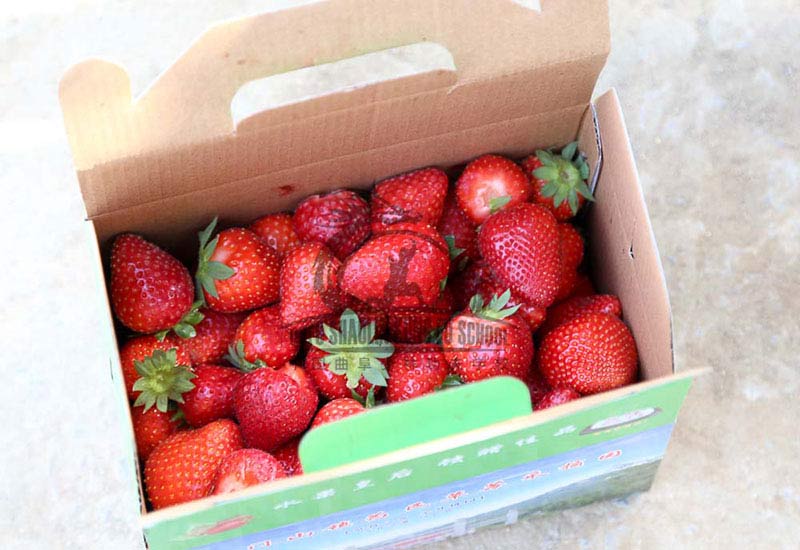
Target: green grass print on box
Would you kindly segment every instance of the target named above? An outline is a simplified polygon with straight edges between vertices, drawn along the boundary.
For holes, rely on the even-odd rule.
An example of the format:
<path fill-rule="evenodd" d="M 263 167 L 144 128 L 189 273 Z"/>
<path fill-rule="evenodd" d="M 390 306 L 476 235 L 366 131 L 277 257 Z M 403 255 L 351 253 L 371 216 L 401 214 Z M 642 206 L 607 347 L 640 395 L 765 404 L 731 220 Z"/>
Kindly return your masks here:
<path fill-rule="evenodd" d="M 148 543 L 154 548 L 182 549 L 220 541 L 285 525 L 461 480 L 546 457 L 673 423 L 691 383 L 691 378 L 679 378 L 545 423 L 459 447 L 353 474 L 247 498 L 235 498 L 186 516 L 167 519 L 144 528 Z M 253 516 L 252 520 L 240 528 L 198 538 L 189 535 L 193 529 L 243 515 Z M 444 392 L 438 398 L 448 399 Z"/>

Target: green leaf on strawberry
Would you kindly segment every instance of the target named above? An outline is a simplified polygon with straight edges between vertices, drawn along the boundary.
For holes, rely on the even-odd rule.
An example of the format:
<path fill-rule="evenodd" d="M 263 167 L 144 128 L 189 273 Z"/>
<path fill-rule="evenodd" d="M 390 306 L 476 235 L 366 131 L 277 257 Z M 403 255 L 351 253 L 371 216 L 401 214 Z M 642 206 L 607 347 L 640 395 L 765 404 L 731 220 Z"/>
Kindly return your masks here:
<path fill-rule="evenodd" d="M 465 384 L 462 380 L 458 375 L 452 374 L 448 374 L 445 378 L 443 382 L 434 391 L 441 391 L 452 387 L 456 387 Z"/>
<path fill-rule="evenodd" d="M 498 197 L 495 197 L 489 200 L 490 213 L 494 214 L 508 204 L 511 200 L 511 196 L 502 196 Z"/>
<path fill-rule="evenodd" d="M 506 307 L 511 297 L 510 289 L 508 289 L 500 295 L 495 294 L 490 300 L 488 304 L 484 304 L 484 299 L 480 294 L 476 294 L 470 301 L 469 307 L 472 312 L 480 318 L 490 320 L 498 320 L 506 318 L 516 313 L 521 304 L 516 305 L 512 307 Z"/>
<path fill-rule="evenodd" d="M 254 362 L 248 361 L 245 356 L 244 343 L 242 340 L 238 340 L 233 344 L 229 345 L 228 352 L 224 357 L 224 359 L 243 372 L 251 372 L 256 369 L 266 367 L 266 363 L 260 359 L 258 359 Z"/>
<path fill-rule="evenodd" d="M 234 275 L 235 271 L 224 263 L 210 260 L 216 248 L 219 239 L 219 235 L 211 239 L 217 224 L 219 218 L 215 217 L 207 227 L 199 233 L 199 246 L 198 266 L 196 274 L 196 288 L 199 301 L 205 306 L 205 297 L 203 291 L 204 289 L 211 297 L 218 298 L 215 281 L 228 279 Z"/>
<path fill-rule="evenodd" d="M 166 413 L 169 409 L 169 402 L 184 403 L 182 394 L 194 388 L 192 380 L 196 376 L 187 366 L 177 364 L 177 350 L 173 348 L 166 351 L 156 350 L 149 356 L 140 361 L 134 361 L 135 369 L 139 376 L 133 386 L 134 392 L 140 392 L 133 406 L 143 406 L 145 412 L 155 405 L 158 410 Z"/>
<path fill-rule="evenodd" d="M 560 155 L 556 155 L 549 151 L 541 150 L 536 151 L 536 156 L 543 165 L 533 171 L 533 176 L 547 183 L 540 189 L 542 197 L 552 197 L 554 208 L 567 201 L 574 216 L 577 212 L 579 207 L 578 194 L 590 201 L 595 201 L 591 191 L 586 184 L 589 174 L 589 168 L 584 157 L 578 152 L 578 142 L 572 142 L 563 148 Z"/>
<path fill-rule="evenodd" d="M 169 329 L 160 331 L 155 334 L 156 338 L 160 341 L 164 340 L 169 332 L 172 331 L 178 336 L 183 339 L 195 338 L 196 334 L 195 326 L 203 320 L 205 316 L 199 309 L 204 305 L 202 300 L 196 300 L 192 305 L 191 309 L 183 316 L 179 322 Z"/>
<path fill-rule="evenodd" d="M 386 386 L 389 375 L 384 365 L 380 360 L 390 357 L 394 351 L 394 346 L 389 342 L 381 339 L 373 340 L 375 333 L 375 322 L 361 326 L 358 316 L 351 309 L 345 309 L 340 318 L 339 330 L 324 324 L 323 329 L 326 339 L 314 338 L 307 339 L 310 344 L 327 353 L 321 360 L 332 373 L 346 376 L 347 388 L 353 389 L 357 387 L 361 378 L 376 386 Z"/>

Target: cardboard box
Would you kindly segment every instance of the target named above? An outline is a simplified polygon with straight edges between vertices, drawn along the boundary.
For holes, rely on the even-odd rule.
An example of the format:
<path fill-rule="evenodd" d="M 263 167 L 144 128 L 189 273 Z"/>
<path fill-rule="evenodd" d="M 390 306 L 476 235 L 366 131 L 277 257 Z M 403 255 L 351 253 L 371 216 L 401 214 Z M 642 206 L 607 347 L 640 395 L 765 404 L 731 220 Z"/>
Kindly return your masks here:
<path fill-rule="evenodd" d="M 515 157 L 578 138 L 592 166 L 597 201 L 586 215 L 589 254 L 598 288 L 621 297 L 625 319 L 636 337 L 641 363 L 641 383 L 532 414 L 527 389 L 515 379 L 499 378 L 387 407 L 312 431 L 300 447 L 306 475 L 154 512 L 141 511 L 144 536 L 150 548 L 391 548 L 467 533 L 484 525 L 512 522 L 526 512 L 551 510 L 649 488 L 694 373 L 674 374 L 669 304 L 664 279 L 617 98 L 613 90 L 589 102 L 609 49 L 608 13 L 605 0 L 547 1 L 540 12 L 507 0 L 476 2 L 469 0 L 334 0 L 220 24 L 207 31 L 140 97 L 133 101 L 126 71 L 111 63 L 92 59 L 70 69 L 61 82 L 60 99 L 89 220 L 97 235 L 99 260 L 115 233 L 135 231 L 189 259 L 195 249 L 196 232 L 217 214 L 225 225 L 244 223 L 267 212 L 289 209 L 307 195 L 340 187 L 369 188 L 375 180 L 417 167 L 457 165 L 488 151 Z M 342 91 L 248 117 L 233 125 L 230 101 L 242 84 L 267 76 L 415 43 L 449 51 L 454 65 Z M 114 341 L 108 351 L 122 407 L 130 418 Z"/>

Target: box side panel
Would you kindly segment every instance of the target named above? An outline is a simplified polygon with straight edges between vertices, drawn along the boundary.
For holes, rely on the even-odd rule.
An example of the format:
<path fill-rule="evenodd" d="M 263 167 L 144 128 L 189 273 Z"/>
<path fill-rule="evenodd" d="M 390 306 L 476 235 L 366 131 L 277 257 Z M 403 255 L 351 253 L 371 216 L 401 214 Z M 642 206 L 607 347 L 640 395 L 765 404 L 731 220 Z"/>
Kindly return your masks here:
<path fill-rule="evenodd" d="M 249 535 L 450 484 L 545 459 L 673 424 L 692 379 L 673 380 L 545 422 L 467 444 L 349 474 L 323 479 L 310 483 L 220 502 L 187 515 L 166 517 L 146 525 L 145 532 L 151 549 L 172 548 L 191 548 Z M 536 414 L 529 417 L 535 422 Z"/>
<path fill-rule="evenodd" d="M 342 548 L 377 549 L 405 548 L 470 533 L 480 528 L 497 524 L 509 524 L 528 514 L 550 512 L 645 490 L 650 487 L 668 442 L 673 425 L 667 424 L 637 433 L 448 484 L 279 528 L 200 546 L 205 550 L 226 550 L 255 548 L 334 549 Z"/>
<path fill-rule="evenodd" d="M 598 291 L 617 294 L 623 305 L 623 317 L 632 330 L 636 340 L 640 361 L 641 379 L 648 380 L 673 374 L 671 314 L 665 279 L 620 107 L 616 94 L 613 90 L 598 98 L 596 105 L 603 146 L 603 167 L 595 193 L 596 202 L 592 204 L 587 219 L 590 242 L 588 253 Z"/>

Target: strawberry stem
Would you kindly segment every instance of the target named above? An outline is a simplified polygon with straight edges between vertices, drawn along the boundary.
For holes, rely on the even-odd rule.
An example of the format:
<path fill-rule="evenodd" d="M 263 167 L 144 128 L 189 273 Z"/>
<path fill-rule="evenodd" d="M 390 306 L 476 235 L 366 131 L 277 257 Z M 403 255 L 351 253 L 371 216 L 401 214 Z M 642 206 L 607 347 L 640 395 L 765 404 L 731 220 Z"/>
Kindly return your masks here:
<path fill-rule="evenodd" d="M 187 366 L 177 364 L 177 350 L 173 348 L 166 351 L 156 350 L 149 356 L 133 363 L 139 376 L 133 386 L 133 390 L 140 392 L 133 406 L 144 406 L 145 412 L 155 405 L 158 410 L 166 413 L 169 409 L 169 402 L 183 403 L 182 394 L 194 388 L 194 384 L 190 381 L 196 376 Z"/>
<path fill-rule="evenodd" d="M 532 172 L 533 176 L 547 182 L 541 189 L 542 196 L 552 198 L 554 206 L 559 207 L 566 199 L 574 216 L 577 213 L 579 207 L 578 200 L 578 194 L 590 202 L 595 200 L 586 183 L 589 175 L 589 168 L 584 157 L 578 150 L 578 144 L 576 140 L 563 148 L 560 155 L 556 155 L 550 151 L 536 150 L 536 156 L 543 165 Z"/>
<path fill-rule="evenodd" d="M 323 329 L 326 339 L 314 338 L 307 339 L 309 343 L 327 353 L 321 360 L 333 373 L 346 376 L 347 386 L 351 390 L 357 387 L 361 378 L 376 386 L 386 386 L 389 375 L 381 360 L 390 357 L 394 351 L 394 347 L 390 342 L 383 340 L 375 340 L 375 322 L 362 326 L 356 313 L 347 308 L 340 317 L 339 330 L 324 324 Z"/>
<path fill-rule="evenodd" d="M 214 298 L 218 298 L 215 281 L 227 279 L 234 275 L 235 271 L 224 263 L 210 260 L 216 248 L 219 239 L 218 235 L 211 240 L 211 236 L 216 228 L 218 217 L 215 217 L 203 231 L 199 232 L 199 245 L 198 266 L 196 274 L 196 288 L 198 300 L 205 306 L 205 297 L 204 290 Z"/>

